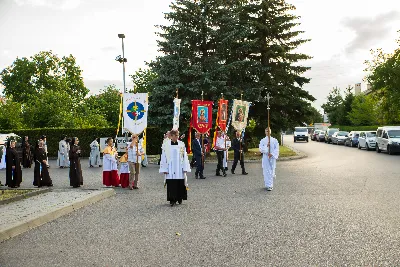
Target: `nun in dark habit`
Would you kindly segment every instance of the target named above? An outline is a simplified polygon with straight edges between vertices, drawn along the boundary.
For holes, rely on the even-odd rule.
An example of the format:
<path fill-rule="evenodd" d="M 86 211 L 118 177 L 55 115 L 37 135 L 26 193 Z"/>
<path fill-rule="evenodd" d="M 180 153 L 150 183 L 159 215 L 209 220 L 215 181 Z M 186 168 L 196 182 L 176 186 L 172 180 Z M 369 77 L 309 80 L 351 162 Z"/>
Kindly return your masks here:
<path fill-rule="evenodd" d="M 81 166 L 80 159 L 81 153 L 81 149 L 78 145 L 79 141 L 77 137 L 73 137 L 71 142 L 69 154 L 70 166 L 70 170 L 69 174 L 70 178 L 70 186 L 72 186 L 75 188 L 79 187 L 83 184 L 83 180 Z"/>
<path fill-rule="evenodd" d="M 13 139 L 9 140 L 8 140 L 7 144 L 6 155 L 6 186 L 10 187 L 11 188 L 15 188 L 19 187 L 21 182 L 22 182 L 22 171 L 19 156 L 15 148 L 16 141 Z"/>
<path fill-rule="evenodd" d="M 28 136 L 25 136 L 23 141 L 22 144 L 22 149 L 23 155 L 22 160 L 22 164 L 24 168 L 31 168 L 32 162 L 32 155 L 31 146 L 29 142 Z"/>
<path fill-rule="evenodd" d="M 36 145 L 34 153 L 34 159 L 35 163 L 34 172 L 34 178 L 33 185 L 39 187 L 46 186 L 50 187 L 53 186 L 52 181 L 49 174 L 48 167 L 47 156 L 44 147 L 44 143 L 41 139 Z"/>

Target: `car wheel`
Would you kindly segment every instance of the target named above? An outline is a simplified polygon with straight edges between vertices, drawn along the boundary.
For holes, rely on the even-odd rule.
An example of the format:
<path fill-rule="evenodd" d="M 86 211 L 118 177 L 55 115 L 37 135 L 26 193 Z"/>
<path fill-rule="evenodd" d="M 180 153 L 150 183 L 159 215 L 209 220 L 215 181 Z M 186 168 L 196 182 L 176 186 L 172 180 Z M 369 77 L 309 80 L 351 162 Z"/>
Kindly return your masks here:
<path fill-rule="evenodd" d="M 353 147 L 353 142 L 351 140 L 350 145 L 350 147 Z"/>
<path fill-rule="evenodd" d="M 296 139 L 294 139 L 294 143 L 296 143 Z"/>
<path fill-rule="evenodd" d="M 393 155 L 393 153 L 391 149 L 390 145 L 387 146 L 387 151 L 389 155 Z"/>
<path fill-rule="evenodd" d="M 369 151 L 370 149 L 368 145 L 368 143 L 366 143 L 366 151 Z"/>
<path fill-rule="evenodd" d="M 378 144 L 376 142 L 376 151 L 377 153 L 381 153 L 381 149 L 380 151 Z"/>
<path fill-rule="evenodd" d="M 362 150 L 361 149 L 361 147 L 359 143 L 358 145 L 358 149 Z"/>

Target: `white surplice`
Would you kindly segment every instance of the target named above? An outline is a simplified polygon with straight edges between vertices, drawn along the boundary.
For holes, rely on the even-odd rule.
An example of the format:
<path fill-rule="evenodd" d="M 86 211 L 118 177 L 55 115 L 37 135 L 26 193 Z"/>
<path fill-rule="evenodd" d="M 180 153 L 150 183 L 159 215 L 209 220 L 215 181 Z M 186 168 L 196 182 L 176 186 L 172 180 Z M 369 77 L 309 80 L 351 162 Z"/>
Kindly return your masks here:
<path fill-rule="evenodd" d="M 167 140 L 169 141 L 164 142 L 162 148 L 162 152 L 159 173 L 168 173 L 163 177 L 166 179 L 185 179 L 185 185 L 187 185 L 187 177 L 184 172 L 191 172 L 190 164 L 188 158 L 185 145 L 182 141 L 178 141 L 178 145 L 171 145 L 171 140 Z"/>
<path fill-rule="evenodd" d="M 109 171 L 118 170 L 118 161 L 115 156 L 115 153 L 114 155 L 108 154 L 103 154 L 103 171 Z"/>
<path fill-rule="evenodd" d="M 69 162 L 68 147 L 67 143 L 65 140 L 61 140 L 59 143 L 58 158 L 57 162 L 57 166 L 62 167 L 67 167 L 69 166 Z"/>
<path fill-rule="evenodd" d="M 271 148 L 270 153 L 272 154 L 272 158 L 268 158 L 268 144 L 269 140 L 267 136 L 260 141 L 259 147 L 260 151 L 263 155 L 262 160 L 263 175 L 264 177 L 265 187 L 273 187 L 273 181 L 275 176 L 276 162 L 279 156 L 279 144 L 276 138 L 271 137 L 271 141 L 270 144 Z"/>
<path fill-rule="evenodd" d="M 96 139 L 90 145 L 91 150 L 90 154 L 89 163 L 90 166 L 96 166 L 101 165 L 100 162 L 100 146 Z"/>
<path fill-rule="evenodd" d="M 129 142 L 127 143 L 128 151 L 128 160 L 129 162 L 138 163 L 140 164 L 142 162 L 142 158 L 141 154 L 144 153 L 144 150 L 139 141 L 139 143 L 138 147 L 134 144 L 131 148 L 131 142 Z M 137 153 L 138 152 L 140 153 Z"/>

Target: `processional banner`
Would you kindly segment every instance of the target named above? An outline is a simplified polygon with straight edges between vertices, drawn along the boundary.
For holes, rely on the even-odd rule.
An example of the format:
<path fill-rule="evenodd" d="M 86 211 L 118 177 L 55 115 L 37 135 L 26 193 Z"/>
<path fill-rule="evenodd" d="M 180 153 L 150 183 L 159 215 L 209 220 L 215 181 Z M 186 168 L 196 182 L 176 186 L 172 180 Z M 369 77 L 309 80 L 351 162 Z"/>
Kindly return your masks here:
<path fill-rule="evenodd" d="M 234 101 L 233 99 L 233 108 L 232 121 L 232 125 L 236 131 L 242 131 L 246 128 L 248 119 L 248 114 L 249 110 L 250 102 L 235 99 Z"/>
<path fill-rule="evenodd" d="M 177 130 L 179 129 L 179 125 L 180 109 L 181 99 L 175 98 L 174 101 L 174 109 L 173 126 L 172 130 Z"/>
<path fill-rule="evenodd" d="M 125 93 L 123 97 L 124 98 L 123 107 L 123 115 L 124 113 L 123 120 L 123 127 L 124 131 L 129 131 L 130 133 L 139 135 L 147 128 L 148 108 L 148 93 Z"/>

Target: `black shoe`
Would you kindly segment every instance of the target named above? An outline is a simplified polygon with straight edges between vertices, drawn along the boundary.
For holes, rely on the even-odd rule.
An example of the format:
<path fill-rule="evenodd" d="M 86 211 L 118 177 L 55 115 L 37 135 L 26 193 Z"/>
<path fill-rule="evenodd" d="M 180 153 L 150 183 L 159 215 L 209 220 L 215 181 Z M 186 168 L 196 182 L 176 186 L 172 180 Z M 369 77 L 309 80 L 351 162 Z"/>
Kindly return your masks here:
<path fill-rule="evenodd" d="M 228 169 L 229 168 L 225 167 L 225 171 L 228 171 Z"/>
<path fill-rule="evenodd" d="M 177 202 L 170 201 L 170 205 L 171 207 L 175 205 L 176 203 Z"/>
<path fill-rule="evenodd" d="M 248 173 L 246 172 L 242 172 L 242 175 L 248 175 Z"/>
<path fill-rule="evenodd" d="M 221 176 L 221 174 L 220 173 L 216 173 L 216 176 Z"/>
<path fill-rule="evenodd" d="M 182 200 L 180 200 L 179 199 L 178 204 L 182 204 Z"/>
<path fill-rule="evenodd" d="M 226 177 L 227 175 L 225 171 L 223 174 L 223 177 Z"/>
<path fill-rule="evenodd" d="M 200 179 L 206 179 L 206 177 L 204 176 L 200 176 Z"/>
<path fill-rule="evenodd" d="M 234 170 L 231 170 L 231 173 L 234 174 L 235 174 Z"/>
<path fill-rule="evenodd" d="M 196 175 L 195 178 L 196 179 L 200 178 Z"/>

